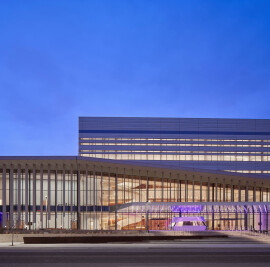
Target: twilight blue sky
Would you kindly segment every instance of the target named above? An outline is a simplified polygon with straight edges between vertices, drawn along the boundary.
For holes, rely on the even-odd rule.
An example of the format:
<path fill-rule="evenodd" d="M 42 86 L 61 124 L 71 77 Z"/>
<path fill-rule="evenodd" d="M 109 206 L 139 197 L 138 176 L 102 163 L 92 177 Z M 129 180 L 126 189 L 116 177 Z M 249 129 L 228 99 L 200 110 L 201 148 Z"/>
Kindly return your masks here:
<path fill-rule="evenodd" d="M 270 118 L 270 1 L 250 0 L 174 0 L 107 0 L 69 0 L 23 1 L 0 1 L 0 155 L 77 155 L 78 116 L 135 116 L 190 117 Z"/>

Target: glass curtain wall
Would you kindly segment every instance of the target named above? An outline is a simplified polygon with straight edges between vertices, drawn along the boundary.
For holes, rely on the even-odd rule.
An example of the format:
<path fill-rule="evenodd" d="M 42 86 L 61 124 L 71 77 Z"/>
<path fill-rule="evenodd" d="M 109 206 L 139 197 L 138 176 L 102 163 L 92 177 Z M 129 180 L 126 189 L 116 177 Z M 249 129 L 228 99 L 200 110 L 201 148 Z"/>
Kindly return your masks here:
<path fill-rule="evenodd" d="M 242 202 L 246 201 L 269 202 L 269 188 L 234 185 L 201 181 L 193 177 L 168 175 L 168 177 L 148 177 L 139 173 L 133 174 L 127 174 L 124 170 L 119 173 L 96 171 L 47 170 L 24 170 L 14 169 L 12 175 L 10 170 L 6 170 L 6 189 L 3 188 L 3 173 L 0 171 L 0 222 L 3 229 L 3 200 L 5 196 L 6 210 L 6 227 L 24 229 L 72 229 L 95 230 L 135 230 L 146 229 L 146 214 L 134 211 L 126 213 L 118 209 L 121 204 L 139 202 Z M 234 215 L 218 213 L 217 222 L 213 227 L 222 229 L 243 226 L 239 221 L 241 216 L 237 216 L 238 226 L 233 226 L 236 220 Z M 156 214 L 151 212 L 151 224 L 153 228 L 164 229 L 169 225 L 167 221 L 172 215 L 160 212 Z M 205 218 L 209 218 L 207 214 L 204 214 Z"/>

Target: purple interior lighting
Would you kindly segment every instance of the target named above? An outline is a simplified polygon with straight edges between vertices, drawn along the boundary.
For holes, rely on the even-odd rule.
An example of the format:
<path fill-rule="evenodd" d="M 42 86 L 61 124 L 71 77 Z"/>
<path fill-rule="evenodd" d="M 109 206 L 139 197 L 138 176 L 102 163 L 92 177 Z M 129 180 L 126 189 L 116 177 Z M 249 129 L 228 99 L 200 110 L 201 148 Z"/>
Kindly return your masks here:
<path fill-rule="evenodd" d="M 192 205 L 188 206 L 172 206 L 171 208 L 172 212 L 176 212 L 189 213 L 199 213 L 203 210 L 203 206 L 201 205 Z"/>

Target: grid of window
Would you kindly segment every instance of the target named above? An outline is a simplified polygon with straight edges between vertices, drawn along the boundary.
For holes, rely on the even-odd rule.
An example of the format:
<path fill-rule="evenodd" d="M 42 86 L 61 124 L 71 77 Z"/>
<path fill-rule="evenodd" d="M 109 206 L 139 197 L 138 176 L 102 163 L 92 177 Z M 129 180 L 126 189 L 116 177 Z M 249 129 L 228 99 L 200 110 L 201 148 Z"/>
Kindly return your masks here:
<path fill-rule="evenodd" d="M 169 139 L 155 138 L 80 138 L 80 148 L 79 152 L 80 156 L 92 157 L 108 159 L 123 160 L 148 160 L 171 161 L 233 161 L 270 162 L 270 149 L 269 140 L 249 140 L 227 139 L 222 140 L 214 139 L 183 139 L 173 138 Z"/>

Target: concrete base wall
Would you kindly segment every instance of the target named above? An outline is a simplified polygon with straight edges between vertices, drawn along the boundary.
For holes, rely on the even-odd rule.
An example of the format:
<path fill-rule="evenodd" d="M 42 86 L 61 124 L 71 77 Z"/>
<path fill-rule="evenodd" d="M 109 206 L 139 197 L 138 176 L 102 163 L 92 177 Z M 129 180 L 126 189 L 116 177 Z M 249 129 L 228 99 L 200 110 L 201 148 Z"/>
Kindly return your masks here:
<path fill-rule="evenodd" d="M 212 236 L 223 235 L 217 231 L 211 231 L 191 232 L 169 231 L 149 231 L 151 232 L 143 231 L 104 231 L 102 232 L 98 231 L 93 232 L 81 233 L 54 233 L 49 232 L 37 233 L 30 232 L 20 233 L 13 233 L 13 242 L 23 242 L 23 237 L 105 237 L 103 238 L 112 236 L 119 237 L 124 236 L 128 237 L 137 236 L 137 237 L 142 236 L 180 236 L 209 236 L 214 235 Z M 0 235 L 0 243 L 12 242 L 12 233 L 5 233 Z"/>

